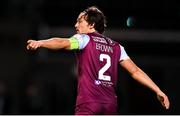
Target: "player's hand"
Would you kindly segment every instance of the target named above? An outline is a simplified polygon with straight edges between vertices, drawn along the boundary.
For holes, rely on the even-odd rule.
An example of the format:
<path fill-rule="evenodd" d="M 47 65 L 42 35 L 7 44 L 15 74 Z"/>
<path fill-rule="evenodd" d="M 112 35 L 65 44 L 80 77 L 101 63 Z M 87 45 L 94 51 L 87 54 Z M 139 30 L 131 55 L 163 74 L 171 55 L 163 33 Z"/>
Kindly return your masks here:
<path fill-rule="evenodd" d="M 169 109 L 170 105 L 169 99 L 168 98 L 163 92 L 159 92 L 158 94 L 157 92 L 157 98 L 165 109 Z"/>
<path fill-rule="evenodd" d="M 42 42 L 40 41 L 32 40 L 28 40 L 27 43 L 27 50 L 35 50 L 40 47 L 42 46 Z"/>

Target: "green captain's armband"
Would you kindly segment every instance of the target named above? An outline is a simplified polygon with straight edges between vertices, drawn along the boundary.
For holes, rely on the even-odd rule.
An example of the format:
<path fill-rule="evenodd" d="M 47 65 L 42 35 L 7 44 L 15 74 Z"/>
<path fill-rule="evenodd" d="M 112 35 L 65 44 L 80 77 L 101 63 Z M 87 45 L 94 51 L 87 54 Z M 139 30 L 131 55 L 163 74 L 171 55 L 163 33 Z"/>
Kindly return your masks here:
<path fill-rule="evenodd" d="M 71 44 L 70 49 L 73 50 L 77 50 L 79 48 L 79 44 L 78 40 L 74 37 L 72 37 L 69 39 Z"/>

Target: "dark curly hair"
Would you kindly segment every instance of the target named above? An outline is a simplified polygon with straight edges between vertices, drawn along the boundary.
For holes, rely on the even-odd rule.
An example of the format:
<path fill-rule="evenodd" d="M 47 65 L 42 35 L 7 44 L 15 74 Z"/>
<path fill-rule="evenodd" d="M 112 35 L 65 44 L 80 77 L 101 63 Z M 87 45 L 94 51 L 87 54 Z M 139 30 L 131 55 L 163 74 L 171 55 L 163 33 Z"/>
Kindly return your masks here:
<path fill-rule="evenodd" d="M 89 7 L 83 11 L 85 18 L 85 20 L 89 23 L 87 24 L 93 25 L 94 23 L 94 27 L 97 32 L 101 34 L 105 31 L 106 25 L 106 21 L 107 23 L 106 18 L 103 13 L 103 12 L 99 10 L 96 6 L 92 6 L 90 7 Z"/>

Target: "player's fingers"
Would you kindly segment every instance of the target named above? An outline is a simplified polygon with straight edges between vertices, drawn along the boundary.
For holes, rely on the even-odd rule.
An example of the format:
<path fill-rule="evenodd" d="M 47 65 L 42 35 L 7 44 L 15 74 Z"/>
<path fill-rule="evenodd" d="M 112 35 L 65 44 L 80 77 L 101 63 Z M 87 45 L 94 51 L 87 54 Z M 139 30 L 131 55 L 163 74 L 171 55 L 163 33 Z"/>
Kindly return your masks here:
<path fill-rule="evenodd" d="M 27 42 L 28 44 L 34 41 L 35 40 L 28 40 Z"/>
<path fill-rule="evenodd" d="M 28 43 L 26 48 L 29 50 L 31 49 L 32 43 L 28 42 L 30 43 Z"/>
<path fill-rule="evenodd" d="M 26 48 L 28 51 L 30 48 L 28 44 Z"/>
<path fill-rule="evenodd" d="M 41 46 L 41 43 L 37 41 L 33 40 L 28 40 L 27 43 L 28 43 L 27 47 L 28 51 L 29 49 L 34 50 L 35 50 Z"/>
<path fill-rule="evenodd" d="M 166 109 L 169 109 L 170 105 L 170 103 L 168 97 L 165 96 L 164 102 Z"/>
<path fill-rule="evenodd" d="M 35 42 L 33 43 L 32 44 L 32 48 L 35 50 L 40 47 L 40 43 L 39 42 Z"/>
<path fill-rule="evenodd" d="M 33 47 L 29 45 L 27 45 L 26 49 L 27 47 L 27 50 L 33 50 Z"/>
<path fill-rule="evenodd" d="M 29 50 L 33 50 L 34 48 L 34 43 L 29 43 L 27 46 L 28 51 Z"/>
<path fill-rule="evenodd" d="M 36 43 L 32 43 L 30 44 L 32 49 L 35 50 L 36 46 Z"/>
<path fill-rule="evenodd" d="M 169 109 L 170 103 L 168 98 L 165 94 L 164 96 L 158 96 L 160 101 L 162 105 L 165 109 Z"/>
<path fill-rule="evenodd" d="M 40 45 L 36 44 L 34 46 L 34 50 L 36 50 L 39 46 Z"/>

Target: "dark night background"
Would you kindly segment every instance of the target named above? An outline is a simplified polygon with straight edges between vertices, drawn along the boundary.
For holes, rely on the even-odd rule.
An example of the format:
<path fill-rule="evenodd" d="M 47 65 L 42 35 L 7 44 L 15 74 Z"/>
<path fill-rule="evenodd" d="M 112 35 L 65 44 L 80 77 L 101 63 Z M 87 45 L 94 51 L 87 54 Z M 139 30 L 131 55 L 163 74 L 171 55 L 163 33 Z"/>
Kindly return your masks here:
<path fill-rule="evenodd" d="M 137 65 L 149 75 L 152 79 L 168 96 L 172 105 L 169 110 L 164 110 L 156 98 L 155 94 L 147 88 L 138 83 L 130 77 L 126 71 L 119 67 L 119 80 L 117 86 L 117 91 L 119 108 L 119 114 L 180 114 L 180 94 L 179 90 L 180 76 L 180 10 L 180 4 L 178 0 L 96 0 L 1 0 L 0 3 L 0 84 L 0 114 L 72 114 L 74 113 L 76 94 L 76 87 L 77 83 L 76 78 L 76 64 L 74 52 L 65 51 L 61 50 L 57 51 L 53 51 L 41 48 L 36 51 L 26 51 L 26 41 L 30 38 L 38 40 L 56 36 L 65 37 L 69 37 L 75 34 L 74 26 L 76 19 L 80 12 L 89 6 L 96 5 L 103 11 L 107 18 L 108 24 L 105 34 L 120 43 L 124 46 L 128 54 Z"/>

